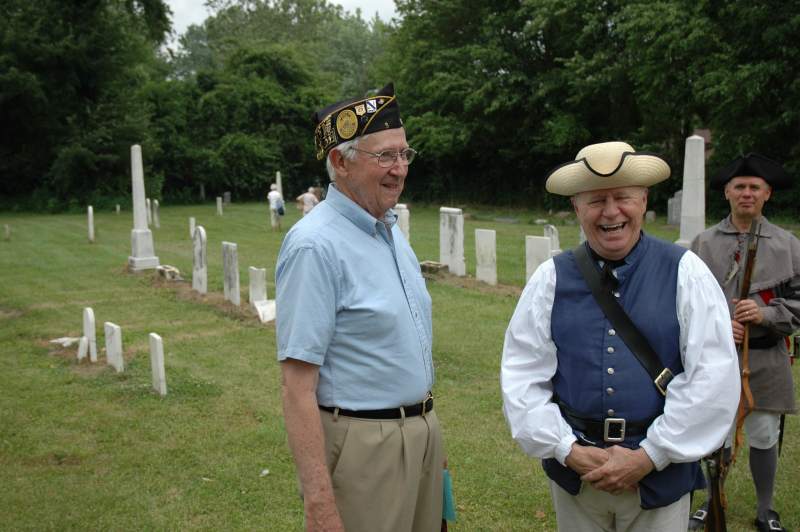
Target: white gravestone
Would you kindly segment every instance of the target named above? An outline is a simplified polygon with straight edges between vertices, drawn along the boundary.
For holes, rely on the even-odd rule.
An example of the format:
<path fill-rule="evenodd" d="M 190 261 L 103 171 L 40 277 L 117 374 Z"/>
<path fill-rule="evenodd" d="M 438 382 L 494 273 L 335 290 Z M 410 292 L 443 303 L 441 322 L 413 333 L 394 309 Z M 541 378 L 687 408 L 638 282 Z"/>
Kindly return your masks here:
<path fill-rule="evenodd" d="M 152 203 L 152 214 L 153 224 L 156 229 L 160 228 L 159 205 L 159 201 L 155 198 Z"/>
<path fill-rule="evenodd" d="M 682 190 L 678 190 L 672 198 L 668 199 L 668 225 L 679 225 L 681 219 L 682 195 Z"/>
<path fill-rule="evenodd" d="M 87 356 L 88 350 L 88 340 L 86 336 L 81 336 L 78 349 L 77 358 L 78 362 L 82 361 Z"/>
<path fill-rule="evenodd" d="M 115 211 L 116 211 L 116 215 L 119 215 L 120 213 L 120 205 L 118 204 L 116 204 Z"/>
<path fill-rule="evenodd" d="M 191 217 L 190 216 L 189 221 L 190 238 L 194 239 L 194 234 L 196 225 L 196 221 L 195 217 Z"/>
<path fill-rule="evenodd" d="M 148 226 L 152 226 L 153 221 L 152 218 L 152 203 L 150 198 L 146 198 L 145 202 L 146 208 L 146 217 Z"/>
<path fill-rule="evenodd" d="M 464 252 L 464 245 L 463 214 L 462 209 L 445 207 L 440 207 L 440 262 L 447 265 L 451 273 L 458 276 L 465 276 L 466 270 Z"/>
<path fill-rule="evenodd" d="M 543 231 L 544 236 L 550 238 L 551 242 L 551 255 L 554 256 L 561 253 L 559 234 L 557 227 L 551 224 L 546 224 Z"/>
<path fill-rule="evenodd" d="M 223 193 L 223 204 L 225 205 L 229 205 L 231 202 L 231 192 L 227 191 Z"/>
<path fill-rule="evenodd" d="M 121 328 L 117 325 L 111 322 L 105 322 L 104 325 L 107 364 L 111 366 L 119 373 L 124 372 L 124 363 L 122 347 L 122 343 Z"/>
<path fill-rule="evenodd" d="M 394 209 L 398 217 L 397 223 L 399 228 L 405 237 L 410 243 L 410 213 L 408 209 L 406 204 L 399 203 L 395 205 Z"/>
<path fill-rule="evenodd" d="M 159 264 L 158 257 L 154 255 L 154 247 L 152 233 L 147 225 L 147 220 L 141 148 L 139 145 L 132 145 L 131 150 L 132 180 L 132 190 L 134 225 L 131 235 L 131 241 L 132 253 L 128 261 L 129 269 L 135 272 L 150 269 L 155 269 Z"/>
<path fill-rule="evenodd" d="M 4 238 L 6 241 L 10 241 L 11 237 L 11 227 L 9 224 L 5 224 L 4 227 Z"/>
<path fill-rule="evenodd" d="M 680 236 L 676 244 L 688 248 L 695 237 L 705 230 L 705 141 L 702 136 L 694 135 L 687 138 L 685 144 L 684 174 L 683 179 L 680 224 Z"/>
<path fill-rule="evenodd" d="M 192 289 L 202 294 L 207 294 L 207 241 L 205 229 L 201 226 L 197 226 L 195 230 L 193 241 L 193 262 Z"/>
<path fill-rule="evenodd" d="M 475 234 L 476 258 L 476 278 L 491 285 L 497 285 L 496 235 L 496 230 L 476 229 Z"/>
<path fill-rule="evenodd" d="M 89 243 L 94 243 L 95 241 L 94 219 L 93 212 L 93 207 L 88 205 L 87 212 L 88 238 Z"/>
<path fill-rule="evenodd" d="M 579 244 L 581 244 L 585 242 L 586 240 L 586 235 L 581 225 L 579 232 Z"/>
<path fill-rule="evenodd" d="M 237 244 L 228 242 L 222 242 L 223 266 L 224 299 L 239 307 L 240 303 L 240 288 L 238 264 L 238 257 Z"/>
<path fill-rule="evenodd" d="M 96 328 L 94 312 L 92 308 L 86 307 L 83 312 L 83 336 L 87 339 L 90 362 L 97 362 Z"/>
<path fill-rule="evenodd" d="M 655 222 L 656 218 L 656 212 L 652 210 L 648 210 L 645 214 L 645 222 L 647 223 L 651 223 Z"/>
<path fill-rule="evenodd" d="M 223 205 L 222 198 L 217 196 L 216 201 L 217 211 L 217 215 L 222 216 L 223 214 Z"/>
<path fill-rule="evenodd" d="M 551 257 L 551 238 L 542 236 L 525 236 L 526 267 L 526 283 L 539 266 Z"/>
<path fill-rule="evenodd" d="M 281 195 L 283 198 L 282 178 L 281 173 L 280 171 L 276 171 L 276 180 L 277 190 Z"/>
<path fill-rule="evenodd" d="M 149 340 L 151 360 L 152 384 L 153 388 L 160 396 L 167 396 L 167 391 L 164 360 L 163 343 L 162 339 L 157 333 L 149 333 Z"/>
<path fill-rule="evenodd" d="M 266 269 L 261 268 L 249 267 L 249 300 L 250 306 L 258 315 L 261 322 L 265 323 L 275 319 L 275 301 L 267 299 L 266 278 Z"/>

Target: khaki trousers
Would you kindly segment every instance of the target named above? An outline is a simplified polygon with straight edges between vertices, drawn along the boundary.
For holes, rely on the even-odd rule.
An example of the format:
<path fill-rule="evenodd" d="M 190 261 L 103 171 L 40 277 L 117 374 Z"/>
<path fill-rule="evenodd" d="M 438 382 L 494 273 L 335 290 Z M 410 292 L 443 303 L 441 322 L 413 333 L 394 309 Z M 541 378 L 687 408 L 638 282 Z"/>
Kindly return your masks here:
<path fill-rule="evenodd" d="M 553 503 L 557 518 L 558 530 L 567 532 L 686 532 L 688 524 L 691 497 L 688 493 L 674 503 L 668 506 L 644 511 L 640 506 L 639 492 L 626 492 L 617 496 L 597 489 L 584 482 L 578 495 L 572 496 L 551 480 L 550 486 Z"/>
<path fill-rule="evenodd" d="M 368 420 L 339 416 L 320 410 L 325 439 L 327 464 L 331 475 L 336 503 L 347 532 L 439 532 L 441 525 L 443 497 L 443 467 L 444 453 L 440 427 L 434 410 L 425 415 L 395 420 Z"/>

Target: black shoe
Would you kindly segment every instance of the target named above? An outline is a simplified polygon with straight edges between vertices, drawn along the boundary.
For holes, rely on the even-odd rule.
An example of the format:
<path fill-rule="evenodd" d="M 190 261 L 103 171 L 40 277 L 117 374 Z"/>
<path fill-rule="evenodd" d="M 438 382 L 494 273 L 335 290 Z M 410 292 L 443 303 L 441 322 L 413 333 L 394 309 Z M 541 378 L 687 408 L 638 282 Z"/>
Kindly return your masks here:
<path fill-rule="evenodd" d="M 705 522 L 708 514 L 707 509 L 707 504 L 704 504 L 693 513 L 690 517 L 688 525 L 688 530 L 705 530 Z"/>
<path fill-rule="evenodd" d="M 778 513 L 772 510 L 767 511 L 767 520 L 761 520 L 756 517 L 754 524 L 756 528 L 759 532 L 786 532 L 786 529 L 782 527 Z"/>

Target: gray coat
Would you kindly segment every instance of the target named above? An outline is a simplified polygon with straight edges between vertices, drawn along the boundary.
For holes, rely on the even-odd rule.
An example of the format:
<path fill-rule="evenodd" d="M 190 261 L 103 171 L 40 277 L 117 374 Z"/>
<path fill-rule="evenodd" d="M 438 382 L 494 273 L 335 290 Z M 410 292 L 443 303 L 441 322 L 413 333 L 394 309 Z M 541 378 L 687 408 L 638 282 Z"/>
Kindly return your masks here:
<path fill-rule="evenodd" d="M 761 324 L 750 326 L 750 336 L 753 340 L 768 337 L 776 339 L 773 347 L 750 349 L 749 362 L 751 372 L 750 385 L 755 403 L 755 409 L 778 413 L 796 413 L 792 376 L 786 343 L 782 339 L 800 328 L 800 240 L 791 233 L 772 224 L 762 217 L 759 243 L 749 296 L 760 306 L 764 318 Z M 732 223 L 729 216 L 718 224 L 708 229 L 693 240 L 690 248 L 704 260 L 719 283 L 728 301 L 739 297 L 740 287 L 744 265 L 746 239 Z M 733 306 L 732 302 L 729 309 L 732 314 Z"/>

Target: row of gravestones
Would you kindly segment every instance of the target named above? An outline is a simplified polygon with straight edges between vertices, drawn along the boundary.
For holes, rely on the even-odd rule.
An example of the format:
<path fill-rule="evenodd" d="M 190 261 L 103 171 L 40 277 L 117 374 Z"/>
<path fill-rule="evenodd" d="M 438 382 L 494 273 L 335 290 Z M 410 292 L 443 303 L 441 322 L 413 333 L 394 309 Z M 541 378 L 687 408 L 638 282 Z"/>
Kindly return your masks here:
<path fill-rule="evenodd" d="M 159 203 L 157 199 L 151 200 L 150 198 L 146 198 L 146 214 L 148 226 L 153 225 L 156 229 L 160 228 Z M 87 208 L 87 219 L 88 239 L 89 243 L 95 243 L 95 231 L 93 206 L 89 205 Z M 120 215 L 120 205 L 116 204 L 116 214 Z"/>
<path fill-rule="evenodd" d="M 188 219 L 193 242 L 193 258 L 192 289 L 201 294 L 207 294 L 208 263 L 207 258 L 207 235 L 204 227 L 197 225 L 194 217 Z M 276 308 L 274 300 L 268 300 L 266 286 L 266 268 L 250 267 L 249 268 L 249 305 L 257 314 L 261 322 L 265 323 L 275 319 Z M 238 244 L 222 241 L 223 270 L 223 287 L 224 299 L 236 306 L 240 306 L 240 286 L 238 262 Z"/>
<path fill-rule="evenodd" d="M 458 276 L 466 276 L 466 267 L 464 255 L 464 218 L 462 208 L 440 207 L 439 239 L 440 263 L 446 265 L 451 273 Z M 526 269 L 526 281 L 539 265 L 553 256 L 561 252 L 558 229 L 554 225 L 546 224 L 544 228 L 544 236 L 526 236 L 525 241 Z M 476 279 L 491 285 L 497 285 L 496 231 L 487 229 L 475 229 Z"/>
<path fill-rule="evenodd" d="M 83 309 L 83 334 L 80 338 L 77 355 L 78 363 L 89 357 L 90 363 L 97 363 L 98 357 L 96 334 L 96 325 L 94 313 L 90 306 Z M 166 376 L 164 361 L 163 342 L 161 337 L 155 333 L 149 333 L 152 381 L 152 387 L 159 395 L 163 396 L 167 395 Z M 122 345 L 122 331 L 120 326 L 111 322 L 104 322 L 104 329 L 107 364 L 113 367 L 118 374 L 124 371 L 124 361 Z"/>

